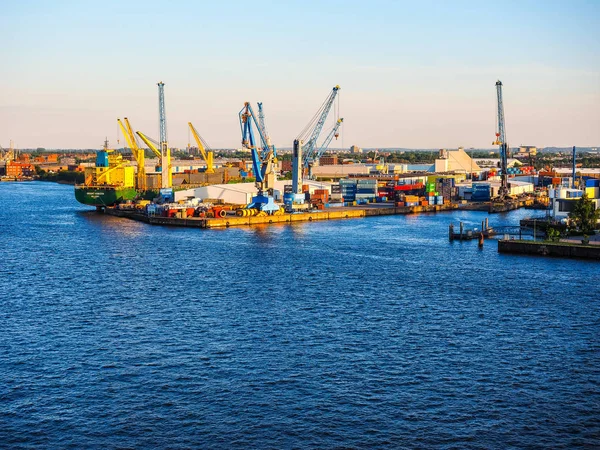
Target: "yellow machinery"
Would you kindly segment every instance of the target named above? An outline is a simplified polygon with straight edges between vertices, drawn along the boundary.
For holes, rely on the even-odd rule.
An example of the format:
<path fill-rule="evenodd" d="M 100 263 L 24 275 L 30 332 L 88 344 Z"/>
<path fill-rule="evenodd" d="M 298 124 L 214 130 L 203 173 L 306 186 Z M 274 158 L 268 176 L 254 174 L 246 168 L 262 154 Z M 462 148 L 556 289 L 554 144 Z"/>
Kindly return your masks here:
<path fill-rule="evenodd" d="M 137 188 L 145 191 L 147 187 L 145 169 L 145 151 L 138 146 L 131 126 L 127 118 L 124 118 L 125 124 L 124 126 L 120 119 L 117 119 L 122 132 L 128 144 L 131 149 L 138 166 L 137 175 Z"/>
<path fill-rule="evenodd" d="M 210 148 L 208 150 L 204 147 L 208 147 L 203 140 L 191 122 L 188 122 L 189 127 L 194 138 L 197 144 L 199 150 L 201 154 L 207 165 L 206 173 L 214 173 L 213 156 L 213 152 Z"/>
<path fill-rule="evenodd" d="M 126 188 L 135 186 L 135 175 L 134 168 L 127 165 L 128 161 L 124 161 L 121 154 L 114 152 L 114 150 L 108 148 L 108 141 L 105 141 L 104 148 L 98 153 L 95 167 L 86 167 L 85 172 L 85 186 L 102 186 L 106 185 L 122 187 Z"/>
<path fill-rule="evenodd" d="M 137 131 L 136 133 L 144 142 L 158 158 L 162 161 L 162 155 L 160 151 L 152 140 L 141 132 Z M 170 149 L 167 148 L 167 168 L 161 166 L 162 176 L 164 177 L 165 174 L 167 174 L 168 186 L 172 188 L 172 170 L 170 154 Z"/>

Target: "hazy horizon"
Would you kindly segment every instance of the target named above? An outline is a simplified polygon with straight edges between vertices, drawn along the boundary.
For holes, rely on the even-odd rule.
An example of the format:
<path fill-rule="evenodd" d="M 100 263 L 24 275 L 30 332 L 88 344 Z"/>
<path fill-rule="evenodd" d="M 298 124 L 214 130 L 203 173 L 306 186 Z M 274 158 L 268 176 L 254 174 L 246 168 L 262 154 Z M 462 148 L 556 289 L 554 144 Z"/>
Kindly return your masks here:
<path fill-rule="evenodd" d="M 279 147 L 288 148 L 334 86 L 340 84 L 340 116 L 345 118 L 341 136 L 330 147 L 347 147 L 432 149 L 457 147 L 491 149 L 496 120 L 496 79 L 503 81 L 508 140 L 511 146 L 595 147 L 600 143 L 600 2 L 513 2 L 485 5 L 475 2 L 373 2 L 368 5 L 361 2 L 254 2 L 251 9 L 238 1 L 216 4 L 180 2 L 174 5 L 150 1 L 84 3 L 32 1 L 5 5 L 0 22 L 6 38 L 0 110 L 0 145 L 8 149 L 10 139 L 20 148 L 100 149 L 106 135 L 115 148 L 125 144 L 115 119 L 128 117 L 135 129 L 158 138 L 157 81 L 164 81 L 170 146 L 184 148 L 190 142 L 186 123 L 190 120 L 213 148 L 239 148 L 240 134 L 237 114 L 245 101 L 263 101 L 272 142 Z"/>

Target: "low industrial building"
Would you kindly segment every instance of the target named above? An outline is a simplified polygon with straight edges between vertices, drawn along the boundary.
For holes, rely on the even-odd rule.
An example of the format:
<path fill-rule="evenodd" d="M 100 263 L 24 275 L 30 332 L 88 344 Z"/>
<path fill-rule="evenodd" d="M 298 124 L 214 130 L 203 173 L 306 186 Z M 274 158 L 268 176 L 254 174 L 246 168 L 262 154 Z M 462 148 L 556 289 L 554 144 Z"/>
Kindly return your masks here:
<path fill-rule="evenodd" d="M 455 150 L 451 150 L 441 149 L 439 153 L 439 158 L 435 159 L 434 170 L 437 173 L 458 172 L 475 174 L 479 174 L 482 170 L 476 162 L 465 152 L 463 148 L 459 148 Z"/>
<path fill-rule="evenodd" d="M 175 201 L 184 200 L 191 197 L 195 198 L 217 200 L 221 202 L 242 205 L 251 203 L 252 199 L 257 193 L 257 189 L 255 183 L 249 183 L 219 184 L 178 191 L 175 192 Z M 282 201 L 286 185 L 292 186 L 291 180 L 277 180 L 275 184 L 273 195 L 276 201 Z M 304 180 L 303 182 L 307 189 L 311 194 L 316 190 L 321 189 L 328 189 L 330 192 L 332 183 Z"/>

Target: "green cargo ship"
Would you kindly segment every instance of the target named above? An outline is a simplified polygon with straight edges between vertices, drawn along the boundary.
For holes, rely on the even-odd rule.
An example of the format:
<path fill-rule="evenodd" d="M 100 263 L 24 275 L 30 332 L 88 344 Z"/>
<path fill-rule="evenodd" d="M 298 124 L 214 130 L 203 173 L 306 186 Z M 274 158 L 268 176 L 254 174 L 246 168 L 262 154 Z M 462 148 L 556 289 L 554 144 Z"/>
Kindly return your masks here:
<path fill-rule="evenodd" d="M 105 186 L 91 186 L 79 185 L 75 187 L 75 196 L 76 200 L 83 204 L 98 207 L 111 206 L 128 200 L 132 200 L 136 198 L 137 192 L 135 188 L 129 187 Z"/>
<path fill-rule="evenodd" d="M 135 167 L 129 166 L 129 162 L 123 159 L 121 155 L 108 148 L 108 141 L 105 141 L 104 148 L 97 152 L 95 166 L 91 167 L 86 167 L 84 184 L 75 186 L 75 197 L 78 202 L 88 205 L 99 207 L 112 206 L 118 203 L 128 200 L 133 200 L 138 195 L 135 184 Z"/>

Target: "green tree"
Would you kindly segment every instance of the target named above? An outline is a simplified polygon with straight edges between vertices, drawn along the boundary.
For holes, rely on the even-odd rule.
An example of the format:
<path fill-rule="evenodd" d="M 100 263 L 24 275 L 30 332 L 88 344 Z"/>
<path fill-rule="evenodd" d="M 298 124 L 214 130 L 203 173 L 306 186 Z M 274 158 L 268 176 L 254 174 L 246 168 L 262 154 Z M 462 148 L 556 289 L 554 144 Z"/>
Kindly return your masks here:
<path fill-rule="evenodd" d="M 547 230 L 547 240 L 551 242 L 559 242 L 560 240 L 560 231 L 550 226 Z"/>
<path fill-rule="evenodd" d="M 600 218 L 600 209 L 595 209 L 595 203 L 584 194 L 576 203 L 573 210 L 569 215 L 570 219 L 575 223 L 577 229 L 585 233 L 593 232 L 593 230 L 597 227 L 597 223 Z"/>

